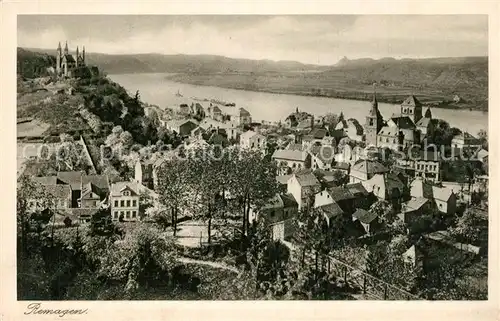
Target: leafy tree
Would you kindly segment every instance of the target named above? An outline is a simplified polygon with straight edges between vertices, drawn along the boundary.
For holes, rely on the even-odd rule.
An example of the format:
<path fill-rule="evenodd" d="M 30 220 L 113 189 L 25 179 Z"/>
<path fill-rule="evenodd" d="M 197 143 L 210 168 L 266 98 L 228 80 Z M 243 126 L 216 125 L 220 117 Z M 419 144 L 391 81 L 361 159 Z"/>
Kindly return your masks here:
<path fill-rule="evenodd" d="M 467 208 L 462 216 L 458 218 L 457 223 L 455 227 L 450 228 L 450 230 L 454 236 L 463 241 L 474 244 L 478 242 L 479 240 L 482 227 L 484 224 L 484 219 L 479 215 L 477 211 L 471 208 Z"/>
<path fill-rule="evenodd" d="M 160 201 L 172 214 L 172 225 L 175 237 L 177 226 L 177 221 L 180 209 L 186 207 L 190 193 L 190 182 L 191 184 L 190 168 L 188 162 L 181 160 L 174 160 L 168 161 L 162 163 L 157 170 L 158 182 L 158 192 Z"/>
<path fill-rule="evenodd" d="M 104 236 L 108 237 L 113 235 L 118 231 L 112 221 L 111 213 L 109 208 L 106 209 L 102 208 L 93 215 L 92 215 L 90 223 L 90 236 Z"/>
<path fill-rule="evenodd" d="M 250 209 L 257 211 L 263 206 L 265 202 L 276 194 L 278 190 L 278 185 L 275 178 L 277 173 L 277 168 L 275 162 L 266 161 L 263 155 L 260 151 L 248 150 L 239 150 L 239 157 L 235 163 L 235 167 L 233 171 L 234 175 L 232 182 L 230 191 L 232 195 L 238 199 L 243 221 L 242 228 L 243 235 L 247 235 Z"/>
<path fill-rule="evenodd" d="M 395 221 L 396 217 L 396 214 L 394 210 L 392 205 L 388 202 L 384 200 L 378 200 L 378 201 L 371 205 L 369 211 L 376 214 L 380 221 L 386 224 L 391 224 Z"/>

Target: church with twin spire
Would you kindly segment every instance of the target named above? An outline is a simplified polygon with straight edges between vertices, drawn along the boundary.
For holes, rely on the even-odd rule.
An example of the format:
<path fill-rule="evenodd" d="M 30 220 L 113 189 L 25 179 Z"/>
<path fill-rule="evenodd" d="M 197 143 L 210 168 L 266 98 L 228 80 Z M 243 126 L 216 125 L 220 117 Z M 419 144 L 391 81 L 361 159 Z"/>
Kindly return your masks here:
<path fill-rule="evenodd" d="M 64 52 L 61 47 L 60 41 L 57 49 L 56 60 L 56 67 L 55 69 L 58 76 L 67 77 L 73 77 L 75 70 L 79 67 L 86 66 L 85 55 L 85 48 L 84 46 L 80 54 L 78 46 L 77 46 L 75 55 L 70 55 L 67 42 L 65 44 Z"/>
<path fill-rule="evenodd" d="M 431 135 L 433 129 L 432 114 L 429 106 L 427 110 L 423 116 L 421 102 L 413 95 L 406 98 L 400 106 L 400 113 L 392 115 L 388 120 L 384 120 L 379 110 L 376 93 L 374 92 L 370 110 L 366 118 L 364 129 L 366 145 L 379 148 L 389 148 L 397 151 L 401 151 L 413 145 L 420 145 L 427 136 Z"/>

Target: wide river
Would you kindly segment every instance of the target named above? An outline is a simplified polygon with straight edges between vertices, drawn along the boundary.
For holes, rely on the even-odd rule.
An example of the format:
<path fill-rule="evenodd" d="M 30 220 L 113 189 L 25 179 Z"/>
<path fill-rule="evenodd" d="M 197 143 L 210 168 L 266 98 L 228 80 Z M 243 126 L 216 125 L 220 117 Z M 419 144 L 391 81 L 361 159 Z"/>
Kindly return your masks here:
<path fill-rule="evenodd" d="M 298 107 L 301 110 L 318 116 L 328 113 L 344 113 L 345 117 L 357 119 L 363 124 L 370 107 L 370 103 L 366 101 L 351 100 L 283 94 L 277 94 L 230 89 L 208 86 L 202 86 L 179 83 L 165 79 L 167 74 L 122 74 L 118 75 L 108 75 L 112 80 L 118 83 L 132 93 L 139 91 L 142 100 L 148 103 L 160 106 L 161 108 L 177 106 L 182 103 L 191 103 L 191 97 L 212 99 L 235 103 L 237 107 L 243 107 L 250 112 L 254 121 L 276 121 L 283 120 Z M 433 118 L 445 119 L 452 126 L 476 135 L 480 129 L 488 129 L 488 113 L 477 111 L 432 108 Z M 384 118 L 388 118 L 394 113 L 399 113 L 399 105 L 379 103 L 379 108 Z M 175 96 L 178 90 L 184 97 Z M 208 103 L 200 102 L 204 107 Z M 425 114 L 426 106 L 423 111 Z"/>

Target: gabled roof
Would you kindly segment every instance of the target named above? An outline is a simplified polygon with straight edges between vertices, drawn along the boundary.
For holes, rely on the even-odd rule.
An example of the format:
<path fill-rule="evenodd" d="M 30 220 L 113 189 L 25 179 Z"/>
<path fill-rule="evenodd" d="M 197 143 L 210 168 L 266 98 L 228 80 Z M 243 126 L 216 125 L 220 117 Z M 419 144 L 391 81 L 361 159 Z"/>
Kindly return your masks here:
<path fill-rule="evenodd" d="M 370 223 L 377 218 L 377 214 L 372 212 L 370 212 L 360 208 L 359 208 L 353 213 L 353 217 L 357 219 L 361 222 L 365 224 L 369 224 Z"/>
<path fill-rule="evenodd" d="M 425 198 L 419 197 L 415 197 L 417 198 L 412 198 L 412 199 L 404 203 L 405 209 L 406 212 L 419 210 L 419 209 L 427 203 L 429 202 L 429 200 Z"/>
<path fill-rule="evenodd" d="M 423 118 L 422 118 L 417 122 L 416 126 L 419 127 L 429 127 L 427 126 L 431 123 L 431 119 L 426 117 Z"/>
<path fill-rule="evenodd" d="M 302 144 L 291 142 L 286 148 L 287 150 L 291 150 L 304 151 L 308 148 Z"/>
<path fill-rule="evenodd" d="M 404 106 L 417 107 L 421 107 L 422 105 L 420 101 L 413 95 L 411 95 L 403 101 L 401 105 Z"/>
<path fill-rule="evenodd" d="M 388 172 L 388 169 L 380 163 L 376 161 L 364 159 L 365 160 L 359 160 L 353 165 L 351 170 L 355 170 L 369 174 L 373 174 L 382 173 Z"/>
<path fill-rule="evenodd" d="M 430 199 L 435 199 L 447 202 L 453 194 L 453 192 L 450 188 L 446 187 L 442 187 L 434 186 L 425 182 L 422 179 L 418 178 L 411 183 L 411 196 L 416 198 L 420 197 Z"/>
<path fill-rule="evenodd" d="M 83 173 L 78 171 L 70 171 L 66 172 L 59 172 L 57 173 L 57 177 L 62 181 L 69 185 L 70 185 L 72 190 L 79 190 L 81 189 L 81 185 L 82 177 Z"/>
<path fill-rule="evenodd" d="M 284 185 L 288 183 L 288 180 L 293 176 L 291 175 L 279 175 L 281 176 L 277 176 L 276 179 L 278 183 Z"/>
<path fill-rule="evenodd" d="M 480 141 L 475 137 L 467 132 L 463 132 L 463 133 L 457 135 L 453 137 L 453 140 L 464 140 L 465 144 L 480 144 Z"/>
<path fill-rule="evenodd" d="M 315 208 L 325 216 L 325 218 L 330 219 L 333 217 L 338 216 L 343 214 L 343 211 L 337 203 L 329 203 L 331 204 L 323 205 Z"/>
<path fill-rule="evenodd" d="M 394 116 L 390 119 L 394 122 L 398 128 L 403 129 L 414 129 L 415 127 L 415 125 L 411 119 L 412 118 L 410 118 L 406 116 L 402 116 L 394 117 Z"/>
<path fill-rule="evenodd" d="M 87 183 L 82 186 L 82 194 L 81 198 L 84 199 L 84 198 L 91 199 L 100 199 L 101 195 L 103 194 L 101 190 L 95 185 L 90 182 Z"/>
<path fill-rule="evenodd" d="M 134 194 L 138 195 L 139 193 L 138 183 L 134 182 L 125 182 L 121 181 L 123 182 L 117 182 L 111 185 L 111 195 L 114 196 L 122 196 L 121 192 L 126 189 L 127 189 L 131 190 Z"/>
<path fill-rule="evenodd" d="M 212 108 L 212 113 L 222 113 L 221 109 L 217 106 L 215 105 L 213 105 Z"/>
<path fill-rule="evenodd" d="M 368 191 L 373 192 L 376 194 L 375 189 L 379 190 L 383 186 L 386 194 L 386 195 L 390 196 L 396 188 L 400 195 L 402 195 L 404 189 L 404 185 L 401 181 L 395 174 L 391 173 L 384 173 L 382 174 L 376 174 L 370 179 L 362 183 Z"/>
<path fill-rule="evenodd" d="M 49 185 L 66 184 L 55 176 L 46 176 L 42 177 L 33 177 L 32 180 L 37 183 L 45 186 Z"/>
<path fill-rule="evenodd" d="M 167 122 L 167 125 L 173 128 L 178 128 L 181 126 L 186 124 L 187 123 L 192 123 L 195 125 L 199 124 L 198 123 L 196 120 L 188 119 L 175 119 L 177 120 L 172 120 Z"/>
<path fill-rule="evenodd" d="M 108 177 L 105 175 L 83 175 L 82 178 L 82 185 L 87 185 L 85 184 L 91 183 L 101 190 L 106 191 L 110 190 L 109 189 L 109 184 Z"/>
<path fill-rule="evenodd" d="M 365 196 L 367 196 L 369 193 L 361 183 L 350 183 L 352 184 L 347 184 L 346 187 L 354 196 L 360 195 Z"/>
<path fill-rule="evenodd" d="M 397 138 L 399 134 L 399 129 L 396 127 L 389 126 L 385 126 L 381 128 L 378 134 L 379 135 L 389 136 L 392 137 Z"/>
<path fill-rule="evenodd" d="M 266 203 L 262 206 L 262 210 L 275 209 L 280 208 L 284 208 L 283 203 L 278 193 L 271 198 L 265 202 Z"/>
<path fill-rule="evenodd" d="M 250 114 L 247 110 L 243 108 L 239 108 L 240 117 L 241 116 L 250 116 Z"/>
<path fill-rule="evenodd" d="M 335 202 L 338 202 L 343 200 L 347 200 L 354 199 L 355 197 L 350 191 L 348 188 L 339 186 L 338 187 L 334 187 L 327 189 L 327 192 L 332 198 Z"/>
<path fill-rule="evenodd" d="M 69 54 L 65 54 L 64 56 L 63 54 L 63 59 L 66 58 L 66 61 L 69 62 L 75 62 L 75 60 L 73 56 Z"/>
<path fill-rule="evenodd" d="M 276 150 L 271 158 L 276 159 L 281 159 L 286 160 L 299 161 L 303 162 L 307 159 L 308 153 L 304 151 L 290 150 Z"/>
<path fill-rule="evenodd" d="M 298 172 L 292 175 L 292 176 L 296 178 L 298 182 L 302 187 L 313 186 L 317 185 L 319 186 L 320 184 L 315 175 L 309 170 L 305 170 L 305 171 Z"/>

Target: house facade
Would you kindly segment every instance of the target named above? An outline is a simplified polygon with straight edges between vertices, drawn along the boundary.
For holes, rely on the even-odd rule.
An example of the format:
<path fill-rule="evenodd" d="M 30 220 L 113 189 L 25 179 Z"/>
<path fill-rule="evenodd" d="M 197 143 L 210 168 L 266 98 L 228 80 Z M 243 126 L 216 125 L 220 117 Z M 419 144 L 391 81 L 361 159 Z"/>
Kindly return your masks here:
<path fill-rule="evenodd" d="M 356 183 L 366 181 L 373 177 L 376 174 L 382 174 L 390 171 L 384 166 L 377 161 L 373 160 L 363 159 L 359 160 L 351 167 L 349 175 L 349 183 Z"/>
<path fill-rule="evenodd" d="M 266 137 L 254 131 L 246 131 L 240 135 L 240 145 L 242 148 L 251 149 L 256 149 L 265 150 L 267 146 L 267 141 Z"/>
<path fill-rule="evenodd" d="M 311 155 L 307 151 L 295 150 L 291 150 L 288 149 L 284 150 L 277 150 L 273 153 L 272 158 L 275 162 L 276 161 L 280 170 L 284 175 L 290 172 L 294 172 L 299 171 L 303 169 L 307 169 L 311 167 Z"/>
<path fill-rule="evenodd" d="M 320 183 L 311 171 L 305 170 L 298 173 L 293 174 L 288 180 L 287 185 L 287 192 L 292 195 L 296 201 L 298 205 L 298 209 L 300 210 L 310 203 L 312 201 L 314 201 L 315 194 L 321 191 L 321 185 Z"/>
<path fill-rule="evenodd" d="M 138 183 L 134 182 L 119 182 L 112 184 L 110 196 L 111 210 L 112 220 L 118 220 L 121 218 L 126 221 L 138 221 L 140 217 L 139 212 L 139 197 L 140 192 L 139 190 Z"/>
<path fill-rule="evenodd" d="M 257 219 L 264 218 L 266 224 L 270 229 L 273 239 L 282 241 L 287 240 L 296 232 L 295 228 L 294 219 L 298 213 L 298 205 L 292 194 L 278 194 L 266 203 L 259 212 Z"/>

